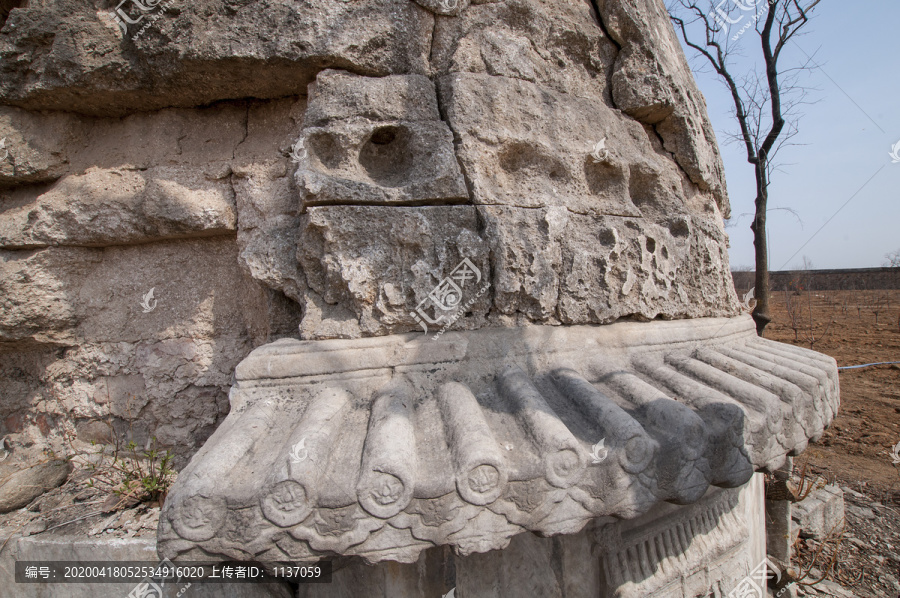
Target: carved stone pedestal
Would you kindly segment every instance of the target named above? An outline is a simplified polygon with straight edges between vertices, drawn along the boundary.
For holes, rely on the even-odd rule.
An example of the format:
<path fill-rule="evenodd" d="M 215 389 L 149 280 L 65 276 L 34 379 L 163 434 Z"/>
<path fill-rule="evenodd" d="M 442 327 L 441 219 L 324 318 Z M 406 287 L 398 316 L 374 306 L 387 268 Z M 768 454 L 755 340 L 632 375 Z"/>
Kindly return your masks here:
<path fill-rule="evenodd" d="M 334 587 L 313 592 L 349 592 L 371 583 L 393 596 L 431 595 L 433 587 L 454 579 L 462 596 L 513 596 L 526 580 L 544 578 L 549 585 L 535 595 L 559 595 L 568 584 L 599 588 L 600 596 L 697 595 L 740 578 L 763 559 L 765 535 L 760 484 L 750 481 L 754 471 L 774 470 L 824 432 L 838 405 L 836 363 L 824 355 L 758 338 L 749 317 L 587 326 L 490 329 L 447 334 L 437 340 L 408 335 L 344 341 L 281 341 L 259 348 L 239 365 L 228 418 L 178 478 L 159 522 L 160 555 L 174 559 L 228 558 L 294 562 L 353 556 L 371 563 L 389 561 L 372 570 L 355 564 L 337 574 Z M 445 545 L 456 554 L 450 567 Z"/>

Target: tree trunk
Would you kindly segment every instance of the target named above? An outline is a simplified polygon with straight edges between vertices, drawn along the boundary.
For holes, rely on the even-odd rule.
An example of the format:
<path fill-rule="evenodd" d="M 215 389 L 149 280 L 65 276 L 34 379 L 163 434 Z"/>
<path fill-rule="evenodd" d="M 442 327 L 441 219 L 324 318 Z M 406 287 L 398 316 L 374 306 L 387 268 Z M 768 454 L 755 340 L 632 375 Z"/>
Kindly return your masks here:
<path fill-rule="evenodd" d="M 769 308 L 770 291 L 769 286 L 769 271 L 766 229 L 767 196 L 766 159 L 760 155 L 755 165 L 757 185 L 757 196 L 755 202 L 756 212 L 751 227 L 754 234 L 755 258 L 756 263 L 755 280 L 755 295 L 757 302 L 752 315 L 756 325 L 758 335 L 763 336 L 764 329 L 771 320 Z"/>

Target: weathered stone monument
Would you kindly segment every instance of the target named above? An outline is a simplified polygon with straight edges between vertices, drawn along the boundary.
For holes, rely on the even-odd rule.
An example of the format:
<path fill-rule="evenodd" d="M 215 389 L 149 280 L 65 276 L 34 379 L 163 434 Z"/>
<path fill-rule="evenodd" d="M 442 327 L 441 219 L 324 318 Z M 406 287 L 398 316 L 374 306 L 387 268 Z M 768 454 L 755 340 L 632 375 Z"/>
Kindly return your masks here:
<path fill-rule="evenodd" d="M 158 535 L 160 556 L 185 560 L 237 559 L 267 562 L 335 560 L 334 584 L 300 587 L 298 596 L 442 596 L 454 587 L 457 598 L 531 596 L 724 596 L 766 558 L 761 470 L 773 471 L 821 435 L 838 408 L 837 369 L 831 357 L 758 338 L 732 287 L 722 218 L 729 214 L 721 161 L 702 101 L 660 0 L 207 0 L 158 4 L 48 1 L 13 9 L 0 32 L 0 131 L 9 155 L 0 164 L 0 343 L 11 353 L 0 388 L 19 402 L 3 406 L 6 431 L 40 437 L 39 417 L 90 441 L 99 415 L 111 414 L 181 448 L 188 463 L 164 505 Z M 61 408 L 39 411 L 37 396 L 54 396 Z"/>

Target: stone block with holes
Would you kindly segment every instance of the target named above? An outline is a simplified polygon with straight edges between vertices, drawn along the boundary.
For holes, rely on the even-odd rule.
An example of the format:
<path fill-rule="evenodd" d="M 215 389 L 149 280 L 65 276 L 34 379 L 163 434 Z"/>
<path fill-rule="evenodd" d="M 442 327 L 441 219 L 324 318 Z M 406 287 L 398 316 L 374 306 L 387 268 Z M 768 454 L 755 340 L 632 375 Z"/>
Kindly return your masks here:
<path fill-rule="evenodd" d="M 299 166 L 294 178 L 302 195 L 302 206 L 345 204 L 368 205 L 420 205 L 430 203 L 468 203 L 468 194 L 454 151 L 452 133 L 446 123 L 441 121 L 434 84 L 423 75 L 397 75 L 379 78 L 358 76 L 338 71 L 323 71 L 310 87 L 310 95 L 301 135 L 293 148 L 293 155 Z"/>

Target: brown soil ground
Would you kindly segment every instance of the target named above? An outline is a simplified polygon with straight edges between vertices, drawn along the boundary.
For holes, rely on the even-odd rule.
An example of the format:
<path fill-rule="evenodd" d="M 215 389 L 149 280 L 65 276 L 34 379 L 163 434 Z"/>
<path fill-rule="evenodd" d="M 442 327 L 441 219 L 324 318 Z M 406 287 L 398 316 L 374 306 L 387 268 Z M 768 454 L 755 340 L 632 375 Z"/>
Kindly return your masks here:
<path fill-rule="evenodd" d="M 811 445 L 799 461 L 808 460 L 815 472 L 891 502 L 900 500 L 900 470 L 892 465 L 891 450 L 900 440 L 900 364 L 840 371 L 841 408 L 839 415 L 820 441 Z M 841 367 L 877 362 L 900 361 L 900 290 L 886 291 L 819 291 L 790 295 L 797 321 L 792 325 L 784 292 L 775 293 L 770 302 L 774 322 L 767 327 L 765 336 L 774 340 L 810 348 L 834 357 Z"/>
<path fill-rule="evenodd" d="M 900 364 L 840 370 L 841 409 L 833 424 L 819 441 L 811 444 L 806 452 L 795 460 L 795 472 L 806 462 L 811 473 L 855 492 L 845 492 L 845 504 L 867 508 L 875 514 L 874 518 L 859 517 L 849 508 L 840 544 L 827 547 L 823 552 L 834 557 L 834 566 L 828 578 L 840 583 L 854 596 L 897 597 L 900 590 L 895 585 L 900 573 L 900 465 L 892 464 L 891 450 L 900 442 Z M 806 291 L 800 294 L 775 293 L 769 301 L 774 321 L 766 330 L 766 338 L 812 349 L 833 356 L 841 367 L 871 363 L 900 361 L 900 290 L 885 291 Z M 818 546 L 802 541 L 795 548 L 807 565 Z M 819 586 L 806 587 L 807 595 L 815 595 Z M 821 557 L 816 569 L 828 569 Z"/>

